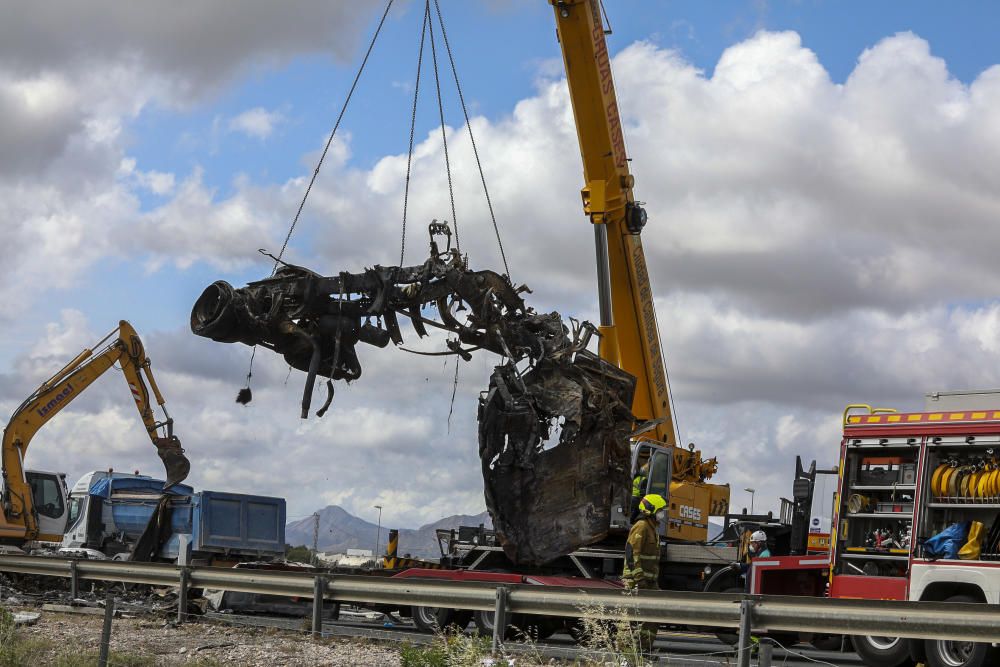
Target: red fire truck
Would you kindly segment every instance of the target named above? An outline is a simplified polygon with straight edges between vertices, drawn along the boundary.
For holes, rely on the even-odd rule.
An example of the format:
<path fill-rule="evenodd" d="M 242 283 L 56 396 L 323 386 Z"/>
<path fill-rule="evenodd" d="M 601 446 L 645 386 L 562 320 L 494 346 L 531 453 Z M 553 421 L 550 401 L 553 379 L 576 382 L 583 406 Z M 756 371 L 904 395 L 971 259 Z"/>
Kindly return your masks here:
<path fill-rule="evenodd" d="M 751 570 L 751 590 L 756 593 L 826 595 L 844 598 L 916 600 L 996 604 L 1000 601 L 1000 392 L 956 392 L 929 395 L 928 412 L 904 413 L 862 405 L 849 406 L 845 412 L 836 501 L 833 516 L 831 560 L 824 565 L 823 558 L 796 556 L 762 559 Z M 924 661 L 929 667 L 977 667 L 1000 664 L 999 648 L 969 642 L 938 640 L 918 641 L 873 635 L 852 637 L 857 652 L 868 667 L 899 667 Z"/>

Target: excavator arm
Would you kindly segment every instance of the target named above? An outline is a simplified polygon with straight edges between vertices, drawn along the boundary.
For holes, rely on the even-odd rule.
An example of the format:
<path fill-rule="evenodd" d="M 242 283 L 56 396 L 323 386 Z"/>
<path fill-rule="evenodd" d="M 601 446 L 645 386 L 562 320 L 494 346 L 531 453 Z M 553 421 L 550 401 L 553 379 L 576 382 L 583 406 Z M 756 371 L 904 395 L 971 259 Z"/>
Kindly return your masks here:
<path fill-rule="evenodd" d="M 29 445 L 36 432 L 115 364 L 119 363 L 148 434 L 166 468 L 166 488 L 183 481 L 189 472 L 190 466 L 178 439 L 173 433 L 173 421 L 164 407 L 165 402 L 157 386 L 140 338 L 129 323 L 121 320 L 118 327 L 93 347 L 98 348 L 117 333 L 117 338 L 95 355 L 93 348 L 85 349 L 57 373 L 40 385 L 14 413 L 4 431 L 1 450 L 4 487 L 2 498 L 3 515 L 0 536 L 9 537 L 21 532 L 25 540 L 58 541 L 62 535 L 40 535 L 30 487 L 25 479 L 24 460 Z M 162 421 L 155 419 L 150 393 L 165 414 Z"/>

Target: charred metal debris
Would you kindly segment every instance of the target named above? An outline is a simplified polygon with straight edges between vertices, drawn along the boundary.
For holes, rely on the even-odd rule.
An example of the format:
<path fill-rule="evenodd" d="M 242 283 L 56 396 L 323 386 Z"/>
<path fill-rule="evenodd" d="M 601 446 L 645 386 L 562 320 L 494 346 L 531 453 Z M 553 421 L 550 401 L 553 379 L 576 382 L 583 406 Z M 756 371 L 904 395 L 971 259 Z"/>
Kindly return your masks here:
<path fill-rule="evenodd" d="M 398 316 L 408 317 L 419 337 L 426 336 L 428 325 L 453 333 L 446 350 L 427 355 L 458 355 L 468 361 L 475 350 L 488 350 L 506 359 L 494 371 L 479 404 L 479 446 L 484 476 L 486 501 L 509 559 L 524 563 L 543 563 L 603 537 L 608 532 L 610 507 L 607 501 L 627 488 L 628 438 L 635 421 L 630 409 L 636 379 L 586 349 L 596 329 L 590 322 L 564 324 L 560 313 L 537 314 L 521 298 L 527 286 L 514 287 L 506 276 L 490 270 L 472 271 L 457 249 L 452 248 L 448 224 L 430 224 L 430 256 L 421 266 L 376 266 L 362 272 L 323 276 L 303 267 L 283 263 L 273 276 L 236 289 L 224 281 L 214 282 L 197 300 L 190 315 L 193 333 L 220 342 L 262 346 L 282 355 L 290 366 L 307 373 L 300 414 L 307 418 L 317 375 L 327 378 L 327 399 L 316 415 L 324 415 L 334 395 L 332 380 L 356 381 L 363 373 L 357 350 L 359 342 L 380 348 L 403 343 Z M 443 251 L 437 241 L 448 239 Z M 579 480 L 591 480 L 581 489 Z"/>

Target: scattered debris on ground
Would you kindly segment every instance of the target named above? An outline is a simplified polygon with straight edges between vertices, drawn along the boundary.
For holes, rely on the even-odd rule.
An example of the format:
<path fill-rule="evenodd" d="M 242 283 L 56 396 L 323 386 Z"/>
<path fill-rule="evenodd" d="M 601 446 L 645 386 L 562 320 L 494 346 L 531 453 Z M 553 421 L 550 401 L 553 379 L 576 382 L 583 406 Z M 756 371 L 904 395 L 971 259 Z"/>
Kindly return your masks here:
<path fill-rule="evenodd" d="M 190 665 L 209 666 L 234 666 L 281 665 L 290 667 L 335 666 L 391 666 L 399 664 L 398 649 L 360 640 L 327 639 L 313 640 L 308 632 L 232 625 L 215 622 L 193 622 L 179 625 L 154 615 L 140 617 L 116 619 L 113 624 L 110 647 L 113 656 L 119 656 L 111 663 L 149 667 Z M 103 619 L 99 617 L 44 611 L 33 626 L 17 627 L 17 637 L 31 645 L 36 664 L 52 664 L 69 647 L 80 655 L 96 654 L 99 650 Z"/>

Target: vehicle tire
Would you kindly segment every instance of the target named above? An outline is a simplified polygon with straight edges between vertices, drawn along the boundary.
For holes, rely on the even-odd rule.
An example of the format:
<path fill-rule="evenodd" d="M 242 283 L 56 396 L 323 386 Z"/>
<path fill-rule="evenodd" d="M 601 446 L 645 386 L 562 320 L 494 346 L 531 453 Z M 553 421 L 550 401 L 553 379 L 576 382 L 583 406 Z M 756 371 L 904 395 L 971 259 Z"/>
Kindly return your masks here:
<path fill-rule="evenodd" d="M 578 618 L 566 626 L 566 631 L 578 646 L 585 646 L 588 638 L 585 628 Z"/>
<path fill-rule="evenodd" d="M 852 642 L 857 653 L 867 667 L 910 667 L 914 664 L 910 657 L 908 642 L 902 638 L 875 636 L 852 636 Z"/>
<path fill-rule="evenodd" d="M 493 610 L 485 611 L 477 610 L 472 613 L 472 621 L 476 627 L 476 633 L 481 637 L 493 637 L 493 632 L 494 620 L 496 614 Z M 507 631 L 504 635 L 504 639 L 510 639 L 514 638 L 519 630 L 521 630 L 520 626 L 515 626 L 515 616 L 507 619 Z"/>
<path fill-rule="evenodd" d="M 983 667 L 997 664 L 994 660 L 996 653 L 990 644 L 964 641 L 940 640 L 925 640 L 924 645 L 928 667 Z M 944 602 L 969 603 L 980 603 L 980 600 L 967 595 L 957 595 L 949 598 Z"/>
<path fill-rule="evenodd" d="M 489 611 L 477 610 L 473 612 L 473 622 L 475 626 L 477 634 L 484 637 L 492 637 L 495 623 L 495 611 Z"/>
<path fill-rule="evenodd" d="M 428 633 L 434 633 L 439 632 L 453 622 L 455 613 L 453 609 L 434 607 L 421 607 L 415 606 L 411 608 L 411 616 L 414 623 L 418 630 Z"/>
<path fill-rule="evenodd" d="M 994 649 L 989 644 L 964 641 L 940 640 L 925 640 L 925 648 L 928 667 L 984 667 L 997 664 L 993 659 Z"/>

